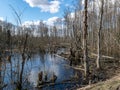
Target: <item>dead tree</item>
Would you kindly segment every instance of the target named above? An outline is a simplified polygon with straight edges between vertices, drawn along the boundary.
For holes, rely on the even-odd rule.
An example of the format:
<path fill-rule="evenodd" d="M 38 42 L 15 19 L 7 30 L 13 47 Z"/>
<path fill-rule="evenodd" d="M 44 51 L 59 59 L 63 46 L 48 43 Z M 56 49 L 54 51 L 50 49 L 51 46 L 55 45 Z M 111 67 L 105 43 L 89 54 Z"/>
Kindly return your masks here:
<path fill-rule="evenodd" d="M 20 79 L 19 86 L 18 86 L 20 90 L 22 89 L 22 85 L 23 75 L 24 68 L 26 57 L 25 56 L 25 52 L 27 45 L 28 34 L 26 34 L 26 35 L 23 47 L 22 58 L 22 66 L 20 74 Z"/>
<path fill-rule="evenodd" d="M 98 68 L 100 68 L 100 39 L 101 35 L 100 35 L 102 28 L 102 24 L 103 16 L 103 12 L 104 0 L 102 0 L 101 3 L 101 9 L 100 13 L 101 11 L 100 18 L 100 25 L 98 31 L 98 39 L 97 48 L 98 56 L 96 61 L 97 67 Z"/>
<path fill-rule="evenodd" d="M 84 19 L 84 24 L 83 37 L 83 49 L 84 59 L 83 57 L 84 63 L 85 72 L 85 76 L 87 79 L 89 72 L 89 68 L 88 59 L 88 55 L 87 42 L 87 31 L 88 27 L 87 18 L 87 12 L 88 14 L 87 8 L 88 4 L 88 0 L 83 1 L 85 2 L 84 11 L 85 9 L 84 13 L 85 11 L 84 16 L 85 16 Z"/>

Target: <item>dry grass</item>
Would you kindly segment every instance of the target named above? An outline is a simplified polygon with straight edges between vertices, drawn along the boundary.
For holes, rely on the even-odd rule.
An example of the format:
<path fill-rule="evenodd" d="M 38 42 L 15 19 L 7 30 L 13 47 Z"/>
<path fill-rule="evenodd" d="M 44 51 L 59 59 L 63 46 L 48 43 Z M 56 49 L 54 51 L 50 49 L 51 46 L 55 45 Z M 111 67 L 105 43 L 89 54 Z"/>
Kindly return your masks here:
<path fill-rule="evenodd" d="M 78 90 L 120 90 L 120 74 L 108 80 L 101 82 L 100 82 L 96 84 L 89 85 L 85 87 L 77 89 Z"/>

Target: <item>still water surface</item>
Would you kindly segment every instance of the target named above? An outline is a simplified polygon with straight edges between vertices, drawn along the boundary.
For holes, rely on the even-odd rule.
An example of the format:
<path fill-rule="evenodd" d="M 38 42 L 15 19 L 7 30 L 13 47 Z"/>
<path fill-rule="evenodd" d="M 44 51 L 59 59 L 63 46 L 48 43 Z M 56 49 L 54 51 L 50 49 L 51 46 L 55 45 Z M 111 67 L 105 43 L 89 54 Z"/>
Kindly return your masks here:
<path fill-rule="evenodd" d="M 24 88 L 28 88 L 28 90 L 38 90 L 40 89 L 36 88 L 38 80 L 38 73 L 42 71 L 43 71 L 43 74 L 47 74 L 48 78 L 48 82 L 51 77 L 52 77 L 53 73 L 57 76 L 56 84 L 66 80 L 70 80 L 75 74 L 77 72 L 73 69 L 69 67 L 65 67 L 69 65 L 69 61 L 51 54 L 46 53 L 48 54 L 46 54 L 38 54 L 32 55 L 32 57 L 30 59 L 26 60 L 24 68 L 23 77 L 23 86 Z M 7 85 L 3 90 L 14 90 L 15 88 L 15 82 L 19 81 L 19 75 L 21 67 L 21 64 L 22 58 L 20 54 L 15 54 L 12 56 L 12 60 L 11 63 L 7 61 L 3 61 L 1 64 L 1 79 L 2 83 L 8 84 Z M 58 84 L 57 84 L 53 86 L 46 86 L 41 89 L 45 90 L 66 90 L 66 88 L 70 88 L 75 86 L 77 84 L 73 82 L 74 83 Z"/>

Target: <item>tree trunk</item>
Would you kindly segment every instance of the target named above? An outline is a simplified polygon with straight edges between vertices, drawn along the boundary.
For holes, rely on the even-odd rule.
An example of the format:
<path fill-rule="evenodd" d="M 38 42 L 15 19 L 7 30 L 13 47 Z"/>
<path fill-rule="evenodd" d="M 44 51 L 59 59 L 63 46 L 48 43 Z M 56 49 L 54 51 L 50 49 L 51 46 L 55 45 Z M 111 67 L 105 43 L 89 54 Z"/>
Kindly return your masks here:
<path fill-rule="evenodd" d="M 25 51 L 27 44 L 28 34 L 26 34 L 26 35 L 23 48 L 22 57 L 22 66 L 20 74 L 20 81 L 18 86 L 20 90 L 22 90 L 22 85 L 23 81 L 22 83 L 23 78 L 23 74 L 25 61 Z"/>
<path fill-rule="evenodd" d="M 100 68 L 100 36 L 102 35 L 100 35 L 102 28 L 102 24 L 103 16 L 103 12 L 104 0 L 102 0 L 101 6 L 101 10 L 100 21 L 100 25 L 98 31 L 98 41 L 97 45 L 98 51 L 97 49 L 98 54 L 97 61 L 96 59 L 97 68 Z"/>
<path fill-rule="evenodd" d="M 85 11 L 84 15 L 85 15 L 84 21 L 84 25 L 83 36 L 83 52 L 84 56 L 83 60 L 84 58 L 84 64 L 85 72 L 85 76 L 87 79 L 89 72 L 89 68 L 88 61 L 88 57 L 87 44 L 87 30 L 88 26 L 87 21 L 87 10 L 88 0 L 85 0 L 85 5 L 84 9 Z"/>

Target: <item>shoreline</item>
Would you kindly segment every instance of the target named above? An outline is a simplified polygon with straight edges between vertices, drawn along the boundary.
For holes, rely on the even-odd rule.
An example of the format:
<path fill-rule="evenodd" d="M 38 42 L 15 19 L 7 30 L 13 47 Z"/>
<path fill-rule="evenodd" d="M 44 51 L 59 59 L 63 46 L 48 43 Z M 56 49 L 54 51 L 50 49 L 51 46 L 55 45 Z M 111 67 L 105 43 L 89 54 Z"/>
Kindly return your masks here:
<path fill-rule="evenodd" d="M 107 85 L 108 82 L 113 80 L 113 82 L 113 83 L 116 82 L 116 81 L 119 82 L 119 83 L 115 83 L 120 85 L 120 78 L 119 79 L 118 81 L 117 78 L 120 77 L 120 67 L 120 63 L 119 65 L 120 62 L 115 62 L 114 61 L 115 60 L 112 58 L 111 60 L 111 58 L 108 60 L 102 60 L 100 61 L 106 65 L 103 65 L 102 70 L 98 71 L 96 71 L 95 67 L 94 65 L 93 67 L 93 65 L 96 59 L 94 57 L 95 60 L 91 60 L 89 61 L 93 64 L 91 64 L 93 72 L 92 70 L 93 74 L 94 72 L 100 74 L 104 75 L 104 77 L 105 79 L 98 81 L 94 83 L 89 84 L 91 85 L 87 84 L 88 85 L 84 84 L 79 86 L 81 87 L 76 87 L 77 90 L 113 90 L 111 89 L 99 89 L 101 88 L 97 89 L 95 89 L 93 88 L 101 87 L 105 85 Z M 74 66 L 68 66 L 76 70 L 79 70 L 80 72 L 85 70 L 83 69 L 78 65 Z M 66 54 L 63 54 L 66 52 L 62 53 L 62 55 L 56 55 L 58 56 L 66 59 Z M 120 90 L 120 89 L 112 89 L 115 90 Z M 113 61 L 115 63 L 113 65 Z M 94 68 L 95 70 L 95 71 L 93 70 Z M 98 76 L 102 77 L 100 75 Z M 112 82 L 110 83 L 111 85 L 112 83 Z M 118 88 L 118 86 L 115 87 Z M 92 88 L 94 89 L 89 89 Z M 114 78 L 115 80 L 114 82 Z M 67 59 L 68 61 L 68 58 Z M 109 62 L 110 61 L 112 62 Z"/>
<path fill-rule="evenodd" d="M 120 73 L 118 74 L 117 75 L 112 77 L 113 78 L 108 79 L 105 81 L 99 82 L 94 84 L 88 85 L 84 86 L 86 87 L 77 88 L 77 90 L 120 90 Z"/>

